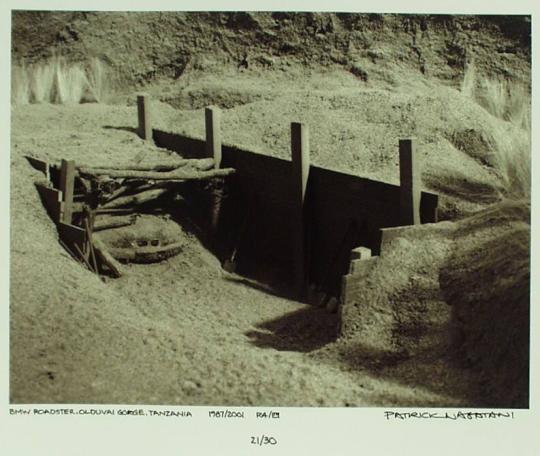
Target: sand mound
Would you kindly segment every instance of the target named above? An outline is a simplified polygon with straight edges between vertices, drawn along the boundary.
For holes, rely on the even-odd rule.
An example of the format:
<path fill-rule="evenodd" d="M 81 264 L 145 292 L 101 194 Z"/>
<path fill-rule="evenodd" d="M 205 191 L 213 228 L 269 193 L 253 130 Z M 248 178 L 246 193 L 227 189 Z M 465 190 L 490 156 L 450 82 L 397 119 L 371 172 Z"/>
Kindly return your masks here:
<path fill-rule="evenodd" d="M 506 201 L 459 222 L 446 222 L 431 226 L 413 227 L 391 242 L 368 276 L 359 295 L 344 307 L 342 327 L 345 343 L 350 347 L 354 346 L 358 359 L 371 359 L 387 365 L 403 362 L 415 363 L 417 368 L 425 357 L 442 360 L 448 364 L 447 369 L 461 369 L 478 378 L 480 387 L 474 400 L 476 406 L 509 407 L 528 407 L 528 397 L 530 273 L 529 268 L 530 208 L 527 203 Z"/>
<path fill-rule="evenodd" d="M 480 373 L 484 389 L 486 405 L 505 407 L 528 407 L 529 353 L 530 273 L 529 247 L 530 243 L 529 205 L 521 202 L 506 202 L 460 223 L 455 235 L 460 239 L 440 275 L 441 289 L 447 302 L 453 306 L 453 315 L 456 332 L 454 336 L 454 346 L 462 360 Z"/>

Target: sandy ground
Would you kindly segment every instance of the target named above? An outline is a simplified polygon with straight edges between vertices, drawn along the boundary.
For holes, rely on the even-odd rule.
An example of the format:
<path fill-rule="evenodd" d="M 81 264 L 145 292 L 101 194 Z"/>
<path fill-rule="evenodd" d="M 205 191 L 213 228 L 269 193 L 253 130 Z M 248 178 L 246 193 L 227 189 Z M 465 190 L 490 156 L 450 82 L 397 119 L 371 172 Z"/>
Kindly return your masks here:
<path fill-rule="evenodd" d="M 136 111 L 134 107 L 87 104 L 74 106 L 32 105 L 12 109 L 11 194 L 11 357 L 10 398 L 12 402 L 35 403 L 63 402 L 100 403 L 355 406 L 428 406 L 473 405 L 479 396 L 474 373 L 456 365 L 441 345 L 401 359 L 367 355 L 357 340 L 336 340 L 337 315 L 269 294 L 236 277 L 223 273 L 218 262 L 186 228 L 186 248 L 179 256 L 158 264 L 127 266 L 124 277 L 104 282 L 74 262 L 58 243 L 56 232 L 41 203 L 33 184 L 44 177 L 22 158 L 26 154 L 50 160 L 73 159 L 80 163 L 96 164 L 168 157 L 169 153 L 139 139 L 135 133 Z M 202 111 L 191 111 L 191 118 L 201 117 L 190 126 L 187 112 L 156 104 L 156 127 L 172 129 L 171 124 L 181 125 L 177 130 L 201 134 Z M 225 121 L 225 141 L 264 148 L 257 138 L 265 116 L 254 119 L 254 133 L 250 140 L 241 140 L 235 127 L 266 100 L 232 110 L 230 125 Z M 377 159 L 366 168 L 348 165 L 356 161 L 350 157 L 340 162 L 350 172 L 364 171 L 372 177 L 383 177 L 392 171 Z M 447 159 L 488 183 L 494 180 L 487 170 L 469 157 L 476 167 L 471 172 L 466 163 L 459 166 L 455 156 Z M 447 305 L 438 298 L 427 300 L 444 321 L 449 319 Z M 447 254 L 451 243 L 443 232 L 437 242 Z M 321 154 L 315 145 L 315 162 L 325 165 L 330 155 Z M 294 109 L 295 101 L 291 98 L 277 118 Z M 438 289 L 438 276 L 425 274 L 425 280 Z M 358 93 L 359 103 L 363 97 L 382 99 L 380 93 Z M 352 102 L 340 112 L 355 109 L 359 104 Z M 381 152 L 385 164 L 394 161 Z M 281 155 L 286 147 L 283 143 L 275 154 Z M 407 271 L 407 261 L 402 261 L 401 272 Z M 363 112 L 374 123 L 383 122 Z M 321 103 L 328 103 L 327 95 L 322 94 Z M 371 143 L 379 141 L 375 130 Z M 398 104 L 403 109 L 411 100 Z M 275 112 L 275 106 L 262 112 Z"/>

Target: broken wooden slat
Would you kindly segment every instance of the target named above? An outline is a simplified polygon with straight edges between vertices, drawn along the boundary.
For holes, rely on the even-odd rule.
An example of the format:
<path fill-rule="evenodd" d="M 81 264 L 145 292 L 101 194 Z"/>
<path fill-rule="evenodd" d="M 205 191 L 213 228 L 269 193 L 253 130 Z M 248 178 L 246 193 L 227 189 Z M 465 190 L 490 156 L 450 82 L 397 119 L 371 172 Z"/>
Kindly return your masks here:
<path fill-rule="evenodd" d="M 48 212 L 55 223 L 61 222 L 64 205 L 62 201 L 62 192 L 58 190 L 39 184 L 35 184 Z"/>
<path fill-rule="evenodd" d="M 73 210 L 74 178 L 75 178 L 75 162 L 72 160 L 62 160 L 61 164 L 59 189 L 62 191 L 64 204 L 63 222 L 71 225 Z"/>
<path fill-rule="evenodd" d="M 96 272 L 92 267 L 92 266 L 84 253 L 79 247 L 77 244 L 74 244 L 74 247 L 77 252 L 79 255 L 82 261 L 87 267 L 91 272 Z"/>
<path fill-rule="evenodd" d="M 97 238 L 93 238 L 93 243 L 94 249 L 97 256 L 103 264 L 109 268 L 114 277 L 122 277 L 122 269 L 121 265 L 117 262 L 107 250 L 105 246 L 101 240 Z"/>
<path fill-rule="evenodd" d="M 82 252 L 84 252 L 85 246 L 87 239 L 86 231 L 83 229 L 70 224 L 67 224 L 61 221 L 58 225 L 58 230 L 60 238 L 66 245 L 74 251 L 76 245 Z"/>
<path fill-rule="evenodd" d="M 83 263 L 83 262 L 79 257 L 79 256 L 74 253 L 60 238 L 59 242 L 61 245 L 76 262 L 77 260 L 77 263 Z"/>

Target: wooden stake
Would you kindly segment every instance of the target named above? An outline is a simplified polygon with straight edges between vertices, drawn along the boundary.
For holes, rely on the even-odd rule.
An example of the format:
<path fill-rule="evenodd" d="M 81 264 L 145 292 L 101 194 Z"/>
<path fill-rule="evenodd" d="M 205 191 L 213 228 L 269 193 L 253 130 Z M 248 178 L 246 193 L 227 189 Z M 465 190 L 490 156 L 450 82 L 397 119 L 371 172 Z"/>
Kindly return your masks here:
<path fill-rule="evenodd" d="M 309 134 L 308 127 L 301 123 L 291 123 L 291 130 L 292 173 L 293 204 L 294 206 L 293 225 L 293 245 L 293 269 L 295 286 L 298 296 L 302 298 L 308 283 L 307 264 L 307 256 L 305 212 L 305 206 L 304 204 L 310 165 Z"/>
<path fill-rule="evenodd" d="M 138 117 L 138 131 L 141 138 L 145 140 L 152 140 L 152 130 L 150 114 L 150 99 L 148 95 L 141 94 L 137 96 Z"/>
<path fill-rule="evenodd" d="M 222 152 L 221 135 L 220 122 L 221 112 L 218 107 L 207 107 L 205 110 L 206 142 L 206 155 L 214 159 L 214 168 L 217 169 L 220 167 L 222 158 Z"/>
<path fill-rule="evenodd" d="M 70 225 L 72 221 L 73 207 L 74 181 L 76 171 L 75 168 L 75 162 L 72 160 L 62 160 L 60 174 L 60 190 L 63 196 L 64 208 L 62 221 Z"/>
<path fill-rule="evenodd" d="M 400 175 L 400 215 L 401 225 L 413 225 L 421 223 L 420 218 L 421 178 L 421 171 L 417 156 L 414 149 L 412 139 L 401 139 L 399 143 Z"/>

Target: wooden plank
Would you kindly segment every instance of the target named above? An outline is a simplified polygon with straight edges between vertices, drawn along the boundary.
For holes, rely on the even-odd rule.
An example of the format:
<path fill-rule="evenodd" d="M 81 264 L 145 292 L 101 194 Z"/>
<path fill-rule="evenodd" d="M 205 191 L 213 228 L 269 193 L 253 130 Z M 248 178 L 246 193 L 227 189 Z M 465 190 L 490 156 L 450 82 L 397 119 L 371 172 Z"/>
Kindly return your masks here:
<path fill-rule="evenodd" d="M 83 253 L 85 249 L 85 245 L 87 241 L 87 235 L 85 229 L 80 228 L 73 225 L 60 222 L 58 225 L 58 230 L 60 238 L 72 251 L 76 251 L 76 245 Z"/>
<path fill-rule="evenodd" d="M 331 189 L 339 192 L 343 194 L 368 195 L 372 197 L 376 197 L 381 200 L 399 201 L 399 185 L 389 183 L 366 178 L 356 175 L 330 169 L 320 167 L 315 165 L 311 167 L 310 176 L 310 183 L 316 190 L 320 189 L 324 191 Z"/>
<path fill-rule="evenodd" d="M 393 205 L 399 205 L 400 193 L 400 186 L 395 184 L 370 179 L 340 171 L 320 167 L 315 165 L 310 165 L 310 191 L 317 192 L 324 194 L 333 192 L 332 198 L 343 198 L 349 195 L 364 200 L 385 201 Z M 266 188 L 280 188 L 283 182 L 290 182 L 290 161 L 282 158 L 275 157 L 244 149 L 232 145 L 222 144 L 222 166 L 237 169 L 237 178 L 263 182 L 258 186 Z M 184 135 L 169 133 L 156 130 L 158 144 L 187 155 L 203 157 L 205 148 L 205 141 Z M 433 222 L 434 212 L 433 207 L 436 206 L 437 195 L 429 192 L 422 192 L 422 213 L 425 207 L 429 212 L 427 222 Z"/>
<path fill-rule="evenodd" d="M 59 190 L 51 188 L 41 184 L 36 184 L 36 188 L 37 188 L 43 202 L 50 216 L 55 223 L 59 223 L 61 221 L 64 208 L 64 204 L 62 201 L 62 192 Z"/>
<path fill-rule="evenodd" d="M 46 161 L 42 160 L 29 156 L 25 156 L 25 157 L 33 168 L 44 173 L 48 181 L 49 179 L 50 181 L 49 163 Z"/>
<path fill-rule="evenodd" d="M 61 164 L 59 189 L 62 191 L 64 204 L 63 222 L 71 225 L 73 210 L 74 180 L 76 172 L 74 160 L 62 160 Z"/>
<path fill-rule="evenodd" d="M 435 194 L 423 191 L 421 194 L 420 208 L 421 216 L 421 223 L 436 223 L 438 220 L 438 206 L 439 198 L 438 194 Z"/>
<path fill-rule="evenodd" d="M 380 236 L 381 241 L 380 242 L 380 246 L 379 250 L 381 257 L 385 253 L 389 246 L 392 241 L 396 239 L 405 235 L 412 228 L 410 224 L 406 226 L 402 226 L 382 228 L 380 231 L 381 235 Z"/>
<path fill-rule="evenodd" d="M 206 153 L 205 150 L 206 144 L 204 140 L 184 135 L 182 135 L 155 129 L 153 133 L 154 140 L 157 146 L 179 153 L 184 157 L 195 158 L 204 158 Z"/>

